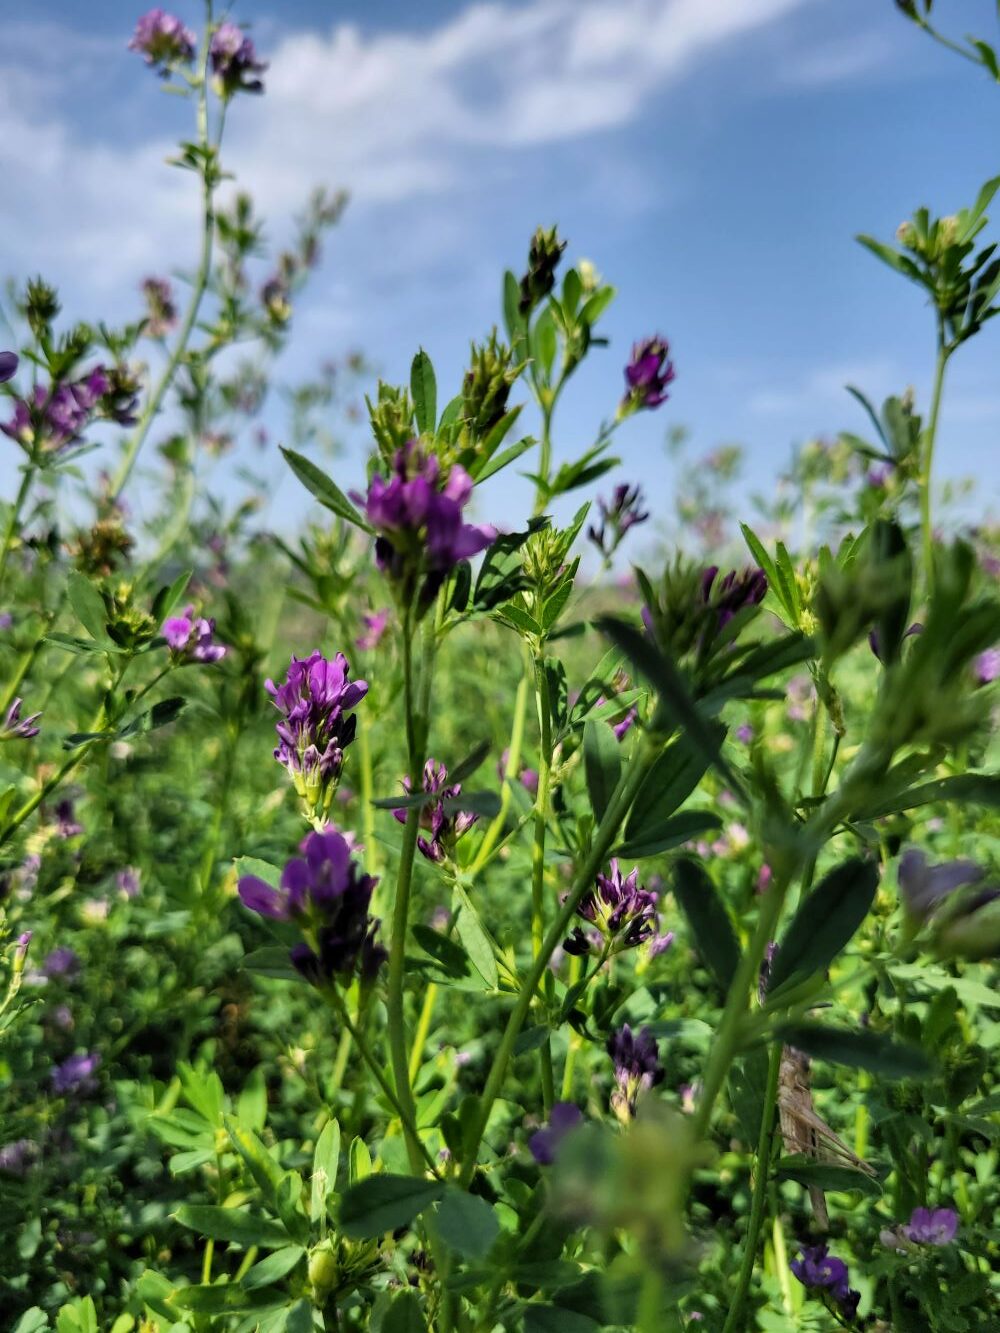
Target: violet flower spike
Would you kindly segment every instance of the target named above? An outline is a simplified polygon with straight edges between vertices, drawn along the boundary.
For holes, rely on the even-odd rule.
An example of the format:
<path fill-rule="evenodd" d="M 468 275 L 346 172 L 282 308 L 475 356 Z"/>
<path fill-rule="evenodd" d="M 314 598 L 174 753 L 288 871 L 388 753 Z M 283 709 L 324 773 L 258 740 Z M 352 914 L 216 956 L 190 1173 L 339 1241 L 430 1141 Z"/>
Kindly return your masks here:
<path fill-rule="evenodd" d="M 161 8 L 153 8 L 138 20 L 134 34 L 128 43 L 128 49 L 141 53 L 148 66 L 157 68 L 161 77 L 168 77 L 172 67 L 190 63 L 194 58 L 196 47 L 196 35 L 177 17 L 167 13 Z"/>
<path fill-rule="evenodd" d="M 195 616 L 194 605 L 187 605 L 180 616 L 170 617 L 164 621 L 161 632 L 169 647 L 172 659 L 179 665 L 186 663 L 214 663 L 224 658 L 228 650 L 226 646 L 214 642 L 215 620 Z"/>
<path fill-rule="evenodd" d="M 227 100 L 238 92 L 262 93 L 264 85 L 260 76 L 268 67 L 267 63 L 259 60 L 252 40 L 234 23 L 227 21 L 221 24 L 212 35 L 209 51 L 210 60 L 219 95 Z"/>
<path fill-rule="evenodd" d="M 346 985 L 356 973 L 364 984 L 373 981 L 387 954 L 375 937 L 379 922 L 368 915 L 376 879 L 363 873 L 352 855 L 352 846 L 345 836 L 329 826 L 326 831 L 310 833 L 300 846 L 303 855 L 287 862 L 277 889 L 254 875 L 244 876 L 239 880 L 238 893 L 245 907 L 267 918 L 293 922 L 300 926 L 304 938 L 290 949 L 290 961 L 306 979 L 319 988 L 339 979 Z"/>
<path fill-rule="evenodd" d="M 100 1053 L 92 1052 L 84 1054 L 75 1054 L 53 1068 L 51 1075 L 52 1090 L 58 1095 L 77 1093 L 81 1094 L 93 1091 L 97 1085 L 94 1075 L 101 1063 Z"/>
<path fill-rule="evenodd" d="M 914 1243 L 940 1247 L 951 1243 L 955 1239 L 958 1229 L 958 1215 L 955 1210 L 948 1208 L 930 1209 L 925 1207 L 917 1207 L 913 1211 L 909 1222 L 902 1229 L 907 1239 Z"/>
<path fill-rule="evenodd" d="M 0 384 L 5 383 L 12 379 L 18 369 L 19 361 L 17 354 L 7 351 L 0 351 Z"/>
<path fill-rule="evenodd" d="M 626 391 L 618 410 L 619 419 L 643 408 L 651 410 L 660 406 L 668 398 L 667 389 L 675 377 L 674 365 L 669 358 L 669 346 L 666 340 L 656 335 L 634 344 L 630 361 L 625 368 Z"/>
<path fill-rule="evenodd" d="M 548 1124 L 533 1134 L 529 1140 L 529 1150 L 539 1165 L 549 1166 L 554 1162 L 562 1141 L 575 1129 L 583 1123 L 583 1114 L 575 1104 L 566 1102 L 557 1102 L 552 1107 Z"/>
<path fill-rule="evenodd" d="M 663 1081 L 666 1074 L 659 1061 L 657 1044 L 649 1027 L 643 1027 L 638 1034 L 633 1034 L 629 1025 L 625 1024 L 609 1036 L 606 1049 L 614 1064 L 616 1088 L 611 1097 L 611 1107 L 622 1123 L 628 1123 L 636 1115 L 639 1099 L 652 1088 Z"/>
<path fill-rule="evenodd" d="M 447 784 L 447 767 L 430 757 L 425 764 L 422 777 L 422 792 L 437 797 L 420 808 L 419 824 L 430 836 L 418 836 L 417 845 L 422 854 L 434 863 L 452 859 L 456 843 L 480 818 L 475 812 L 447 811 L 444 801 L 454 802 L 461 794 L 461 784 Z M 406 807 L 392 811 L 396 821 L 405 824 L 408 812 Z M 405 777 L 402 784 L 408 796 L 412 791 L 411 778 Z"/>
<path fill-rule="evenodd" d="M 367 681 L 350 681 L 348 660 L 340 652 L 329 661 L 317 650 L 307 659 L 292 658 L 285 681 L 278 687 L 269 679 L 266 687 L 283 718 L 275 725 L 279 743 L 274 752 L 275 759 L 285 767 L 310 819 L 319 826 L 324 822 L 338 784 L 344 761 L 344 752 L 356 735 L 357 718 L 348 715 L 364 698 L 368 690 Z"/>
<path fill-rule="evenodd" d="M 639 886 L 637 866 L 623 878 L 617 859 L 611 859 L 609 875 L 598 874 L 592 889 L 586 893 L 577 908 L 577 914 L 597 928 L 599 941 L 604 940 L 604 947 L 615 953 L 644 944 L 658 934 L 657 898 L 654 893 Z M 577 926 L 562 945 L 569 954 L 582 955 L 592 952 L 595 942 L 583 928 Z"/>
<path fill-rule="evenodd" d="M 924 852 L 915 848 L 907 848 L 900 857 L 897 872 L 898 883 L 906 912 L 914 921 L 925 922 L 939 905 L 958 889 L 978 882 L 985 876 L 982 868 L 970 860 L 961 859 L 936 865 L 930 865 Z"/>
<path fill-rule="evenodd" d="M 21 719 L 21 710 L 23 701 L 20 697 L 16 697 L 9 707 L 0 730 L 0 741 L 8 741 L 16 739 L 31 739 L 39 734 L 40 728 L 35 724 L 43 713 L 39 712 Z"/>

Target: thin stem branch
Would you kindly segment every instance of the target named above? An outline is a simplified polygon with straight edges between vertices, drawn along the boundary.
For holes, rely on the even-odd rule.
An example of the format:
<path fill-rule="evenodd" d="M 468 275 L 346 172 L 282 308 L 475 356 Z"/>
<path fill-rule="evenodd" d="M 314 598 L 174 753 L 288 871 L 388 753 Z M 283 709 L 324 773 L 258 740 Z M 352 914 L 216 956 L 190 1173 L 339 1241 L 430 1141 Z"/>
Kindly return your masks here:
<path fill-rule="evenodd" d="M 934 581 L 933 558 L 932 485 L 933 462 L 940 409 L 949 350 L 945 341 L 943 329 L 939 325 L 938 348 L 929 419 L 924 435 L 919 480 L 923 564 L 926 593 L 929 597 L 932 592 Z"/>

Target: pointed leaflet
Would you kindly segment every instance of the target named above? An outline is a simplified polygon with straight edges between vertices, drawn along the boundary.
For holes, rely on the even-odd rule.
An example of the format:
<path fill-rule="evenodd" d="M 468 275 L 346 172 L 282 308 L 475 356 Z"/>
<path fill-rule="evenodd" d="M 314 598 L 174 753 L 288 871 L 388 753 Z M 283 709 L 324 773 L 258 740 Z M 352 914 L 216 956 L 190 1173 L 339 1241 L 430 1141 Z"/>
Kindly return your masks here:
<path fill-rule="evenodd" d="M 297 477 L 323 506 L 338 516 L 369 533 L 373 531 L 347 497 L 325 473 L 308 459 L 297 453 L 282 446 L 281 452 Z"/>
<path fill-rule="evenodd" d="M 886 1078 L 918 1078 L 931 1073 L 932 1063 L 921 1048 L 910 1043 L 898 1042 L 886 1034 L 869 1030 L 830 1027 L 817 1023 L 803 1022 L 780 1026 L 775 1035 L 786 1044 L 791 1045 L 816 1059 L 866 1070 Z"/>
<path fill-rule="evenodd" d="M 409 1224 L 419 1213 L 442 1197 L 444 1187 L 440 1182 L 412 1177 L 383 1173 L 370 1175 L 348 1189 L 341 1200 L 340 1215 L 340 1228 L 348 1238 L 358 1240 L 377 1238 L 386 1232 Z"/>
<path fill-rule="evenodd" d="M 411 367 L 411 394 L 414 403 L 417 426 L 421 433 L 433 434 L 436 426 L 436 378 L 432 363 L 427 353 L 420 349 L 413 359 Z"/>
<path fill-rule="evenodd" d="M 605 722 L 587 721 L 584 727 L 584 760 L 588 792 L 596 823 L 600 822 L 606 811 L 619 780 L 621 769 L 620 745 L 610 725 Z"/>
<path fill-rule="evenodd" d="M 829 872 L 801 904 L 781 939 L 777 953 L 772 963 L 768 987 L 769 999 L 784 984 L 792 980 L 802 981 L 824 970 L 849 942 L 870 910 L 878 884 L 878 868 L 874 862 L 853 857 Z"/>
<path fill-rule="evenodd" d="M 704 868 L 692 860 L 686 858 L 679 861 L 675 868 L 673 884 L 674 896 L 688 921 L 697 948 L 722 989 L 728 990 L 739 964 L 741 951 L 728 912 L 719 898 L 714 885 Z"/>

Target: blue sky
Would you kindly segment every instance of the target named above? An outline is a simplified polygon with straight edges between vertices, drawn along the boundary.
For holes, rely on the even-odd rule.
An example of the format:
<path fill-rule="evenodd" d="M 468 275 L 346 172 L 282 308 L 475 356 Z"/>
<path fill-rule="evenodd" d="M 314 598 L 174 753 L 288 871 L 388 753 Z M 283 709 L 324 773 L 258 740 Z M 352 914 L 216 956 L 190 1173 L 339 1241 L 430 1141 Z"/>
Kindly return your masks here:
<path fill-rule="evenodd" d="M 574 257 L 588 257 L 621 291 L 604 327 L 612 343 L 569 391 L 557 430 L 557 452 L 581 449 L 620 395 L 621 368 L 633 338 L 659 330 L 671 343 L 678 374 L 671 403 L 621 432 L 622 474 L 643 478 L 655 505 L 668 501 L 662 442 L 668 425 L 690 427 L 695 448 L 740 441 L 748 448 L 752 490 L 765 489 L 798 440 L 864 424 L 842 385 L 854 382 L 877 398 L 913 385 L 926 403 L 934 327 L 918 292 L 884 269 L 852 240 L 858 230 L 886 237 L 919 203 L 947 213 L 972 201 L 982 181 L 999 171 L 1000 93 L 984 76 L 930 43 L 901 18 L 891 0 L 499 0 L 488 4 L 245 0 L 233 8 L 271 62 L 266 96 L 234 105 L 224 161 L 257 198 L 277 240 L 312 184 L 344 185 L 353 197 L 342 224 L 328 239 L 322 268 L 297 310 L 295 334 L 281 370 L 294 378 L 328 357 L 358 346 L 388 379 L 402 379 L 419 343 L 432 353 L 445 397 L 457 385 L 470 340 L 498 321 L 500 273 L 520 266 L 535 225 L 557 221 Z M 7 2 L 0 62 L 0 270 L 16 276 L 40 270 L 61 283 L 66 311 L 80 317 L 132 314 L 141 276 L 184 266 L 193 251 L 193 179 L 161 164 L 173 141 L 189 132 L 187 104 L 162 95 L 157 81 L 125 47 L 138 10 L 122 0 L 82 8 L 73 0 L 36 0 L 30 8 Z M 1000 489 L 996 442 L 1000 421 L 996 328 L 990 328 L 954 361 L 939 446 L 940 476 L 974 474 L 994 509 Z M 992 0 L 953 0 L 939 11 L 991 40 L 997 35 Z M 496 481 L 480 508 L 508 513 L 521 494 L 515 481 Z M 360 446 L 336 468 L 347 485 L 360 476 Z M 175 10 L 196 27 L 202 6 L 184 1 Z M 290 514 L 300 505 L 291 483 L 280 492 Z"/>

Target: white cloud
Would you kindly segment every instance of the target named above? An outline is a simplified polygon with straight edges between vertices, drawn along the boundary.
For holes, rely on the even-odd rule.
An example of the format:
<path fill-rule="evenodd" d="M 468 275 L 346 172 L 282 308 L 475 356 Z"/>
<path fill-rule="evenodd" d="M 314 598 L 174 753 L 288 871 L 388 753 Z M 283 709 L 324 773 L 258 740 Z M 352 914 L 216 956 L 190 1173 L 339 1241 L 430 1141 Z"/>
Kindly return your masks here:
<path fill-rule="evenodd" d="M 317 181 L 350 187 L 357 209 L 400 209 L 432 193 L 437 217 L 448 211 L 443 196 L 488 191 L 514 154 L 627 126 L 641 115 L 651 96 L 691 74 L 708 58 L 809 3 L 805 0 L 534 0 L 521 2 L 472 4 L 441 25 L 422 32 L 364 32 L 356 25 L 341 22 L 327 31 L 286 34 L 269 53 L 266 97 L 234 105 L 224 158 L 268 215 L 285 216 Z M 0 59 L 0 222 L 4 236 L 3 268 L 57 270 L 99 296 L 170 257 L 185 258 L 197 203 L 191 175 L 164 168 L 168 142 L 136 141 L 133 123 L 124 144 L 91 139 L 60 106 L 53 74 L 31 85 L 16 75 L 23 52 L 31 48 L 64 53 L 54 66 L 75 67 L 67 52 L 77 50 L 88 80 L 72 82 L 73 98 L 95 98 L 95 68 L 110 85 L 113 61 L 138 58 L 49 25 L 22 23 L 5 30 L 5 50 Z M 442 255 L 459 230 L 444 222 L 439 239 L 425 226 L 425 240 Z"/>
<path fill-rule="evenodd" d="M 846 391 L 848 384 L 858 388 L 877 405 L 888 395 L 901 393 L 906 387 L 905 379 L 901 380 L 899 368 L 888 358 L 874 358 L 863 362 L 844 362 L 808 370 L 779 388 L 764 386 L 751 393 L 747 401 L 748 411 L 755 415 L 769 417 L 804 417 L 811 412 L 818 422 L 827 417 L 832 406 L 855 410 L 854 405 Z"/>

